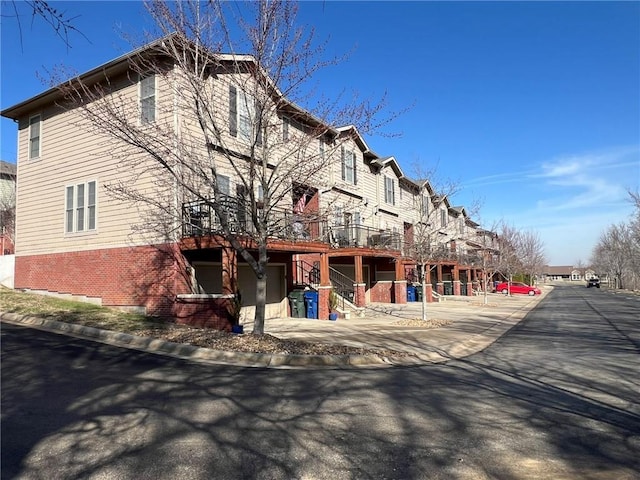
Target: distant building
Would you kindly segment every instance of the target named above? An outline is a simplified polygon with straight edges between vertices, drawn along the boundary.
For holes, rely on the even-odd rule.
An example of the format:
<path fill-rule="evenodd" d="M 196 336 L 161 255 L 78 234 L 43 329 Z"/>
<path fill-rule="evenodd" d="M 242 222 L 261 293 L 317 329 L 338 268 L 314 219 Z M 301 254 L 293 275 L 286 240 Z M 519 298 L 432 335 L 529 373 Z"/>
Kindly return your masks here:
<path fill-rule="evenodd" d="M 17 169 L 15 164 L 0 160 L 0 255 L 12 254 L 14 250 L 15 214 L 16 184 Z"/>

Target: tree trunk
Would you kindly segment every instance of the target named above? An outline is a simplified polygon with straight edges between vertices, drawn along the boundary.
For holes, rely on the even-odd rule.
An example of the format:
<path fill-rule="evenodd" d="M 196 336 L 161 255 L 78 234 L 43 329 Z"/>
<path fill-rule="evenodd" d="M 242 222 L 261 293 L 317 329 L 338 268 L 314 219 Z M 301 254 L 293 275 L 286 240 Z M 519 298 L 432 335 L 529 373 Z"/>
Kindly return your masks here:
<path fill-rule="evenodd" d="M 427 276 L 426 273 L 426 268 L 428 268 L 428 264 L 423 264 L 421 269 L 420 287 L 422 290 L 422 296 L 421 300 L 422 306 L 422 320 L 425 321 L 427 320 L 427 313 L 426 306 L 427 302 L 426 293 L 426 285 L 425 280 Z"/>
<path fill-rule="evenodd" d="M 256 303 L 255 310 L 253 334 L 262 335 L 264 334 L 266 303 L 267 297 L 266 293 L 267 287 L 267 277 L 266 268 L 268 261 L 266 242 L 264 245 L 260 245 L 258 251 L 259 256 L 258 263 L 258 272 L 256 272 Z"/>

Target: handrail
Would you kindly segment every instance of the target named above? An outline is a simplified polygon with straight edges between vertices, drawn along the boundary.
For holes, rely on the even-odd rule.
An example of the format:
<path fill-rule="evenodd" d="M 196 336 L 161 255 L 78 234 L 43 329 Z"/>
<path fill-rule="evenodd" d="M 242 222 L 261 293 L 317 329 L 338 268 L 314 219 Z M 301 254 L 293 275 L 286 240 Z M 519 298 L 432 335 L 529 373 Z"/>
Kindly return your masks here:
<path fill-rule="evenodd" d="M 354 301 L 355 291 L 354 285 L 355 281 L 332 267 L 329 267 L 329 273 L 330 281 L 335 291 L 342 299 L 342 308 L 344 308 L 344 300 Z"/>
<path fill-rule="evenodd" d="M 336 226 L 330 226 L 328 230 L 330 243 L 333 248 L 359 247 L 376 248 L 382 248 L 396 250 L 402 250 L 403 238 L 401 234 L 384 229 L 379 229 L 362 225 L 338 225 Z"/>
<path fill-rule="evenodd" d="M 318 267 L 307 262 L 299 259 L 294 261 L 295 269 L 295 279 L 297 285 L 305 285 L 316 288 L 320 283 L 320 271 Z"/>
<path fill-rule="evenodd" d="M 327 224 L 326 220 L 319 219 L 317 214 L 299 214 L 283 208 L 273 208 L 268 216 L 267 229 L 271 237 L 294 241 L 319 241 L 326 242 L 327 236 Z M 224 233 L 221 222 L 213 206 L 213 201 L 200 201 L 187 202 L 182 205 L 182 233 L 183 237 L 202 236 Z M 219 208 L 223 209 L 227 215 L 227 223 L 230 231 L 234 233 L 251 235 L 257 232 L 252 219 L 250 205 L 230 196 L 224 196 L 219 202 Z"/>

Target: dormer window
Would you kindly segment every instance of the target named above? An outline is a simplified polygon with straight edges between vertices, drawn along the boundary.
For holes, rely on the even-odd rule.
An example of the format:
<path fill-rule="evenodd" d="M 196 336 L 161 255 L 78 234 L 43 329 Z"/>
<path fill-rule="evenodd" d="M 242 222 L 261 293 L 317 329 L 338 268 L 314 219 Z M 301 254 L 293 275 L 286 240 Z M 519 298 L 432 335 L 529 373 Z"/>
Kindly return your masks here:
<path fill-rule="evenodd" d="M 343 180 L 352 184 L 357 184 L 356 161 L 355 153 L 352 151 L 347 151 L 343 146 L 341 149 L 342 179 Z"/>
<path fill-rule="evenodd" d="M 391 205 L 395 205 L 395 183 L 393 178 L 388 177 L 384 176 L 385 186 L 385 202 Z"/>

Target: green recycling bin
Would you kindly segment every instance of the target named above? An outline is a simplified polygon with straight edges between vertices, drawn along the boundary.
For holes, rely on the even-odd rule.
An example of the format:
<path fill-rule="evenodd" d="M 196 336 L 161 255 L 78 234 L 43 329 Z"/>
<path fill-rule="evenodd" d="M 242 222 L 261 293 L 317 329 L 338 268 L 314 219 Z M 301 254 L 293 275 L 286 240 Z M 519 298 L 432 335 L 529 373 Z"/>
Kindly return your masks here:
<path fill-rule="evenodd" d="M 306 318 L 306 313 L 304 297 L 304 290 L 293 290 L 288 294 L 288 298 L 290 303 L 291 311 L 291 316 L 295 318 Z"/>
<path fill-rule="evenodd" d="M 450 281 L 444 281 L 443 283 L 444 291 L 444 295 L 453 295 L 454 291 L 453 287 L 453 283 Z"/>
<path fill-rule="evenodd" d="M 422 302 L 423 296 L 423 286 L 421 285 L 416 285 L 415 290 L 415 297 L 417 302 Z"/>

